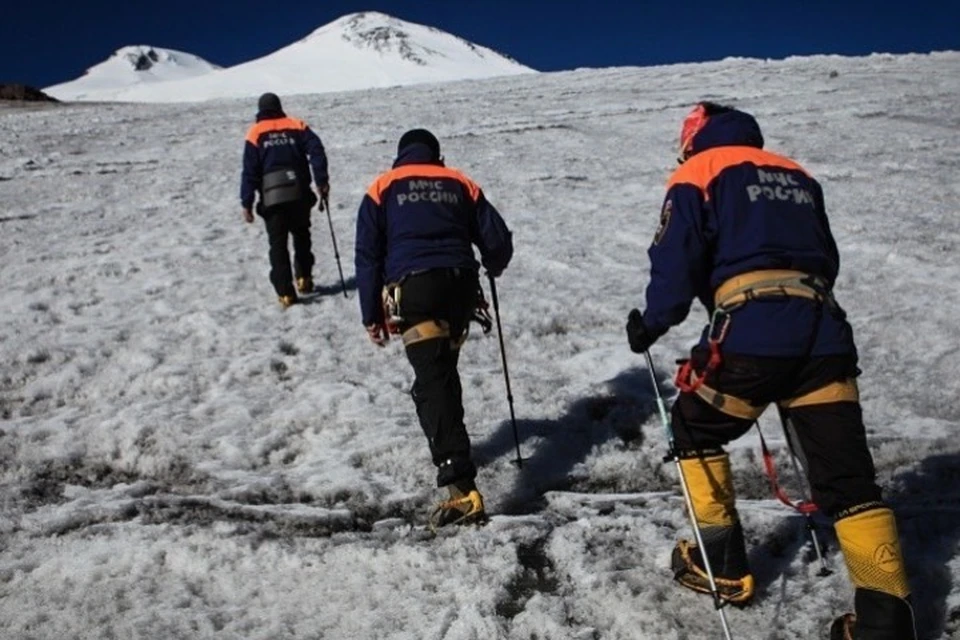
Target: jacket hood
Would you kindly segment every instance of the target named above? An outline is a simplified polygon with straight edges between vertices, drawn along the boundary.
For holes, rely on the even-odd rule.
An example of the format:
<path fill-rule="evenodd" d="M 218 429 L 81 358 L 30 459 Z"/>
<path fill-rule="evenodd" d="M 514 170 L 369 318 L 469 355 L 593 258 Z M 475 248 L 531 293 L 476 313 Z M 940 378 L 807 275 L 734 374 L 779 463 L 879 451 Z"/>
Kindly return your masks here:
<path fill-rule="evenodd" d="M 725 112 L 710 116 L 697 134 L 693 138 L 691 149 L 691 156 L 714 147 L 728 146 L 747 146 L 763 149 L 764 141 L 759 125 L 754 117 L 746 112 L 735 110 L 730 110 Z"/>
<path fill-rule="evenodd" d="M 414 143 L 406 146 L 400 151 L 393 164 L 394 168 L 401 166 L 412 164 L 426 164 L 438 166 L 444 166 L 442 159 L 436 159 L 434 151 L 427 144 L 419 143 Z"/>

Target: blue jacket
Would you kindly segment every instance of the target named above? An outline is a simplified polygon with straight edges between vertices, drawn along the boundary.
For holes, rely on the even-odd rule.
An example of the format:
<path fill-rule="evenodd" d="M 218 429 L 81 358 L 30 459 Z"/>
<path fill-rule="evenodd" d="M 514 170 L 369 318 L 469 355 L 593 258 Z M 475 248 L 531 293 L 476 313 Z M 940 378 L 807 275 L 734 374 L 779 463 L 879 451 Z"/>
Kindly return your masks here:
<path fill-rule="evenodd" d="M 749 272 L 768 269 L 791 269 L 821 277 L 832 288 L 839 270 L 839 255 L 828 224 L 821 186 L 800 165 L 787 158 L 762 150 L 763 138 L 755 118 L 737 110 L 712 116 L 693 140 L 693 154 L 669 179 L 659 227 L 648 253 L 652 271 L 647 289 L 644 322 L 651 335 L 658 337 L 685 319 L 695 297 L 712 313 L 715 291 L 725 280 Z M 779 297 L 752 301 L 733 311 L 723 348 L 726 352 L 763 356 L 793 356 L 855 353 L 852 331 L 839 309 L 832 312 L 807 299 Z"/>
<path fill-rule="evenodd" d="M 282 111 L 258 112 L 256 123 L 249 129 L 245 139 L 240 193 L 241 203 L 244 208 L 252 208 L 256 195 L 260 191 L 263 176 L 275 169 L 294 169 L 304 192 L 304 200 L 310 199 L 309 187 L 311 183 L 308 165 L 312 167 L 314 180 L 318 186 L 326 185 L 328 181 L 327 159 L 320 138 L 302 121 L 287 117 Z"/>
<path fill-rule="evenodd" d="M 363 324 L 368 326 L 383 321 L 382 287 L 415 272 L 438 268 L 480 268 L 471 245 L 478 246 L 483 266 L 490 275 L 497 276 L 506 268 L 512 256 L 512 235 L 498 211 L 487 201 L 480 187 L 464 174 L 433 160 L 431 150 L 424 144 L 413 144 L 404 148 L 391 169 L 377 178 L 369 188 L 359 208 L 356 233 L 355 266 Z"/>

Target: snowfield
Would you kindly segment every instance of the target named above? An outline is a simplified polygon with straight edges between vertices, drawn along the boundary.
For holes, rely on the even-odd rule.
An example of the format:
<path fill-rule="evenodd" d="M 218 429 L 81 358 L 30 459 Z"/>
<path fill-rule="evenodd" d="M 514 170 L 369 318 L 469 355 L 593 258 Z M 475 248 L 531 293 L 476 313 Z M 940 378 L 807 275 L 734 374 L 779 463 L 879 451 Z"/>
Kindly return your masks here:
<path fill-rule="evenodd" d="M 757 115 L 771 149 L 795 157 L 822 181 L 843 264 L 836 292 L 859 338 L 865 415 L 881 484 L 898 513 L 923 639 L 960 638 L 960 349 L 958 343 L 960 216 L 960 52 L 927 55 L 799 58 L 580 71 L 324 95 L 282 96 L 289 114 L 306 119 L 327 146 L 331 167 L 333 216 L 350 299 L 342 296 L 325 215 L 314 214 L 319 296 L 283 312 L 268 281 L 266 231 L 241 221 L 238 195 L 242 142 L 256 99 L 184 104 L 85 104 L 0 110 L 0 310 L 0 639 L 97 639 L 697 640 L 723 637 L 710 600 L 677 588 L 667 565 L 674 540 L 690 534 L 672 464 L 662 464 L 665 442 L 644 360 L 628 351 L 623 326 L 630 307 L 641 305 L 652 239 L 682 117 L 698 98 L 732 103 Z M 355 211 L 369 182 L 390 164 L 399 134 L 419 125 L 437 133 L 448 162 L 477 180 L 515 232 L 516 256 L 498 286 L 523 465 L 518 468 L 496 336 L 473 332 L 460 359 L 466 411 L 492 524 L 431 538 L 421 528 L 429 509 L 441 496 L 408 392 L 413 378 L 397 340 L 381 351 L 368 342 L 360 320 L 352 270 Z M 732 447 L 736 480 L 759 596 L 753 607 L 726 610 L 736 639 L 803 640 L 823 638 L 830 619 L 852 606 L 852 590 L 829 521 L 817 520 L 833 575 L 820 578 L 801 519 L 771 498 L 754 432 Z M 688 320 L 653 347 L 657 377 L 670 397 L 673 362 L 693 344 L 706 317 L 697 306 Z M 799 497 L 774 411 L 760 420 L 793 495 Z"/>

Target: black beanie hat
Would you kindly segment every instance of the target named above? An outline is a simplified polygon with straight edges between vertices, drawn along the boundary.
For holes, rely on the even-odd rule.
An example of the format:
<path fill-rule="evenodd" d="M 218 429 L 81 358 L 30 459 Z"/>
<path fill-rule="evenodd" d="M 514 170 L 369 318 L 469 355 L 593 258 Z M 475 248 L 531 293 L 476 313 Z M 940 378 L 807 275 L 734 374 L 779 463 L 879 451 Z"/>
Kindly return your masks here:
<path fill-rule="evenodd" d="M 400 155 L 405 148 L 413 144 L 424 144 L 429 148 L 432 154 L 433 160 L 440 160 L 440 144 L 436 137 L 429 131 L 425 129 L 414 129 L 408 131 L 401 136 L 398 145 L 398 155 Z"/>
<path fill-rule="evenodd" d="M 267 92 L 261 95 L 258 102 L 258 110 L 262 112 L 267 111 L 282 111 L 282 108 L 280 99 L 276 94 Z"/>

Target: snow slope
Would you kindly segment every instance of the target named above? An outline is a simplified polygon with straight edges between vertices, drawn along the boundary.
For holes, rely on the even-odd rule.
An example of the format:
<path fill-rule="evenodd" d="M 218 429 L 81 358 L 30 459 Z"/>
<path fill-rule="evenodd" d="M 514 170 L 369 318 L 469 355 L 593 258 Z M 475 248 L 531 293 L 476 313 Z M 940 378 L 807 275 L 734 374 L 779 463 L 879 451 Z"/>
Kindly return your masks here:
<path fill-rule="evenodd" d="M 345 16 L 316 30 L 303 39 L 264 57 L 198 77 L 174 80 L 173 84 L 156 85 L 88 86 L 84 78 L 69 84 L 62 94 L 59 87 L 48 88 L 54 96 L 63 99 L 150 102 L 199 101 L 217 98 L 250 97 L 272 90 L 282 96 L 303 93 L 318 93 L 533 73 L 532 69 L 493 51 L 434 28 L 404 21 L 376 12 L 365 12 Z"/>
<path fill-rule="evenodd" d="M 865 416 L 881 482 L 899 515 L 923 640 L 960 638 L 960 370 L 956 333 L 960 278 L 960 161 L 960 53 L 928 55 L 808 58 L 583 71 L 342 94 L 291 97 L 286 106 L 322 135 L 331 159 L 333 217 L 350 297 L 342 297 L 325 216 L 314 219 L 319 297 L 283 313 L 269 287 L 265 231 L 241 222 L 237 195 L 242 137 L 253 116 L 249 100 L 179 105 L 83 105 L 0 112 L 0 318 L 0 639 L 276 640 L 287 639 L 703 640 L 722 637 L 710 601 L 674 586 L 667 564 L 675 538 L 689 534 L 673 469 L 661 461 L 666 445 L 643 360 L 628 351 L 623 328 L 628 309 L 641 304 L 651 242 L 682 116 L 700 97 L 732 102 L 757 114 L 771 148 L 794 156 L 821 179 L 843 260 L 836 295 L 849 314 L 860 345 Z M 390 163 L 398 135 L 413 125 L 435 129 L 448 162 L 476 178 L 515 231 L 517 254 L 498 286 L 523 462 L 518 469 L 496 337 L 472 334 L 461 357 L 466 415 L 493 524 L 430 540 L 396 518 L 422 519 L 440 494 L 408 391 L 413 378 L 396 341 L 381 351 L 370 345 L 360 324 L 352 267 L 354 214 L 367 184 Z M 727 612 L 738 640 L 820 639 L 830 618 L 851 605 L 851 589 L 828 522 L 819 522 L 833 576 L 819 578 L 800 521 L 771 499 L 752 433 L 732 448 L 737 486 L 760 596 L 754 607 Z M 673 361 L 695 340 L 706 317 L 700 308 L 653 347 L 658 377 L 671 397 Z M 760 420 L 788 480 L 792 479 L 774 415 Z"/>
<path fill-rule="evenodd" d="M 81 78 L 46 88 L 45 92 L 64 101 L 112 100 L 122 92 L 145 86 L 154 87 L 159 84 L 201 76 L 221 68 L 195 55 L 175 50 L 140 45 L 124 47 L 118 50 L 107 60 L 90 68 Z"/>

